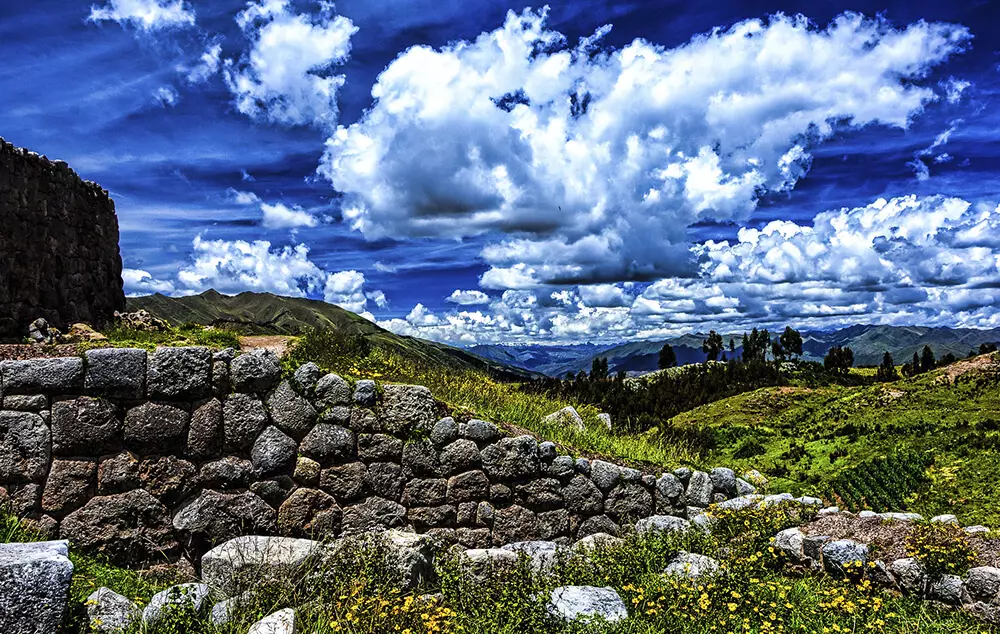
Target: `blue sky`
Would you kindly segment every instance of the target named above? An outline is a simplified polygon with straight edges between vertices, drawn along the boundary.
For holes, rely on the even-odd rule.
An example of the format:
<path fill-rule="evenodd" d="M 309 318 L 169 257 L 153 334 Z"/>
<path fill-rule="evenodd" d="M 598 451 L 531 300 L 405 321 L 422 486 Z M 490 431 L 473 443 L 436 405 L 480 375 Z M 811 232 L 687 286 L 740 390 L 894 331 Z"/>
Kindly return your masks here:
<path fill-rule="evenodd" d="M 860 322 L 997 327 L 1000 292 L 1000 109 L 1000 10 L 986 2 L 629 2 L 597 0 L 534 4 L 496 1 L 412 0 L 320 2 L 157 0 L 7 2 L 0 13 L 0 137 L 61 160 L 110 190 L 118 206 L 128 293 L 255 290 L 322 298 L 363 314 L 395 331 L 456 343 L 612 341 L 785 323 L 816 329 Z"/>

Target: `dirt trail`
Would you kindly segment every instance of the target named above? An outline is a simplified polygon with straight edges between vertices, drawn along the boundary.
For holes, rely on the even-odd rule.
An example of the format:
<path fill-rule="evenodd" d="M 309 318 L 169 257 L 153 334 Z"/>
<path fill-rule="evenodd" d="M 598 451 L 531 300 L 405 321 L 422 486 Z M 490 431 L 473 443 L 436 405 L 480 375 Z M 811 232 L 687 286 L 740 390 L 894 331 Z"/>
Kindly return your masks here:
<path fill-rule="evenodd" d="M 257 349 L 265 349 L 273 352 L 281 358 L 286 352 L 292 337 L 288 336 L 245 336 L 240 338 L 241 350 L 246 351 Z"/>

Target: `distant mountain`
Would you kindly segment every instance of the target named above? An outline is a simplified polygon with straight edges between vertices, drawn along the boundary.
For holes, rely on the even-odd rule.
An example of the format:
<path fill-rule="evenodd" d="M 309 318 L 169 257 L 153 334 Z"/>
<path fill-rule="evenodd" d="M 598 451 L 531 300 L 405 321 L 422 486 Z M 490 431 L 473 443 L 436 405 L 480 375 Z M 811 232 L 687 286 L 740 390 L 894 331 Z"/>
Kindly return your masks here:
<path fill-rule="evenodd" d="M 126 311 L 143 310 L 174 325 L 192 322 L 205 325 L 228 326 L 247 334 L 300 335 L 308 329 L 335 329 L 351 334 L 360 334 L 376 344 L 393 350 L 415 361 L 454 368 L 489 372 L 502 378 L 519 379 L 538 375 L 529 370 L 498 360 L 485 358 L 463 349 L 416 338 L 397 335 L 354 313 L 323 301 L 279 296 L 274 294 L 246 292 L 230 296 L 210 290 L 198 295 L 183 297 L 168 297 L 160 294 L 126 299 Z"/>
<path fill-rule="evenodd" d="M 938 359 L 949 353 L 961 358 L 984 343 L 1000 343 L 1000 329 L 986 330 L 964 328 L 960 329 L 904 326 L 857 325 L 834 331 L 803 331 L 803 359 L 821 361 L 832 346 L 845 346 L 853 348 L 856 366 L 873 366 L 881 363 L 884 352 L 889 351 L 896 363 L 901 365 L 928 344 Z M 664 343 L 672 345 L 680 365 L 706 361 L 706 355 L 700 350 L 706 334 L 693 334 L 666 340 L 630 342 L 615 346 L 580 345 L 576 346 L 478 346 L 471 349 L 478 354 L 512 365 L 559 377 L 569 372 L 590 371 L 594 358 L 607 358 L 610 372 L 646 373 L 657 369 L 658 354 Z M 730 339 L 734 340 L 737 357 L 742 353 L 742 334 L 723 334 L 727 355 L 731 354 L 728 348 Z M 542 364 L 525 361 L 525 354 L 531 359 L 546 359 Z M 503 361 L 490 354 L 503 354 Z M 489 354 L 480 351 L 489 348 Z"/>

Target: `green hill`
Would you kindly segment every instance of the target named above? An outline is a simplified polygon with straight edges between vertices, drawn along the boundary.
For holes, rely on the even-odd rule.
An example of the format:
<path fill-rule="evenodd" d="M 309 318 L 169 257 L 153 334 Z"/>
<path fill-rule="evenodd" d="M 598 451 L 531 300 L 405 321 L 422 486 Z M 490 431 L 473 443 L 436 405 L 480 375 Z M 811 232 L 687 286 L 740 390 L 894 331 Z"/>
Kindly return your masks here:
<path fill-rule="evenodd" d="M 211 289 L 197 296 L 170 297 L 159 294 L 127 299 L 127 311 L 145 310 L 177 327 L 189 322 L 229 329 L 248 335 L 279 335 L 298 336 L 310 330 L 334 330 L 348 336 L 359 336 L 373 344 L 392 351 L 411 361 L 431 366 L 441 366 L 454 370 L 486 371 L 499 378 L 520 379 L 531 377 L 534 373 L 481 357 L 462 349 L 412 337 L 397 335 L 354 313 L 323 301 L 280 296 L 269 293 L 246 292 L 229 297 Z"/>

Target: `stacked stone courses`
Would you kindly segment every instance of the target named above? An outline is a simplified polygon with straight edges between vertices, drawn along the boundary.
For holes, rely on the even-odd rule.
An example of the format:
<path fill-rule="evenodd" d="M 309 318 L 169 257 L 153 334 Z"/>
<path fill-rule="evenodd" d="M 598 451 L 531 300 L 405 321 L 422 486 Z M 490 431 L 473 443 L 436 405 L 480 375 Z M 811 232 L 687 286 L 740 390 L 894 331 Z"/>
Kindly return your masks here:
<path fill-rule="evenodd" d="M 84 181 L 62 161 L 54 161 L 11 145 L 0 138 L 0 289 L 0 338 L 23 338 L 30 323 L 41 316 L 60 329 L 75 322 L 102 323 L 112 318 L 114 311 L 125 309 L 119 241 L 119 230 L 115 207 L 106 190 L 94 183 Z"/>
<path fill-rule="evenodd" d="M 569 542 L 596 533 L 616 534 L 627 524 L 652 515 L 695 516 L 711 503 L 753 493 L 753 487 L 722 467 L 709 473 L 686 470 L 654 475 L 600 461 L 559 455 L 556 445 L 526 436 L 506 438 L 494 424 L 482 420 L 454 421 L 426 387 L 350 382 L 308 363 L 286 378 L 275 355 L 264 350 L 240 355 L 197 347 L 178 348 L 89 350 L 83 357 L 2 362 L 0 371 L 0 497 L 7 497 L 17 513 L 33 520 L 48 533 L 123 563 L 151 562 L 183 556 L 196 560 L 211 547 L 243 534 L 324 538 L 385 528 L 410 528 L 478 549 L 526 540 Z"/>

